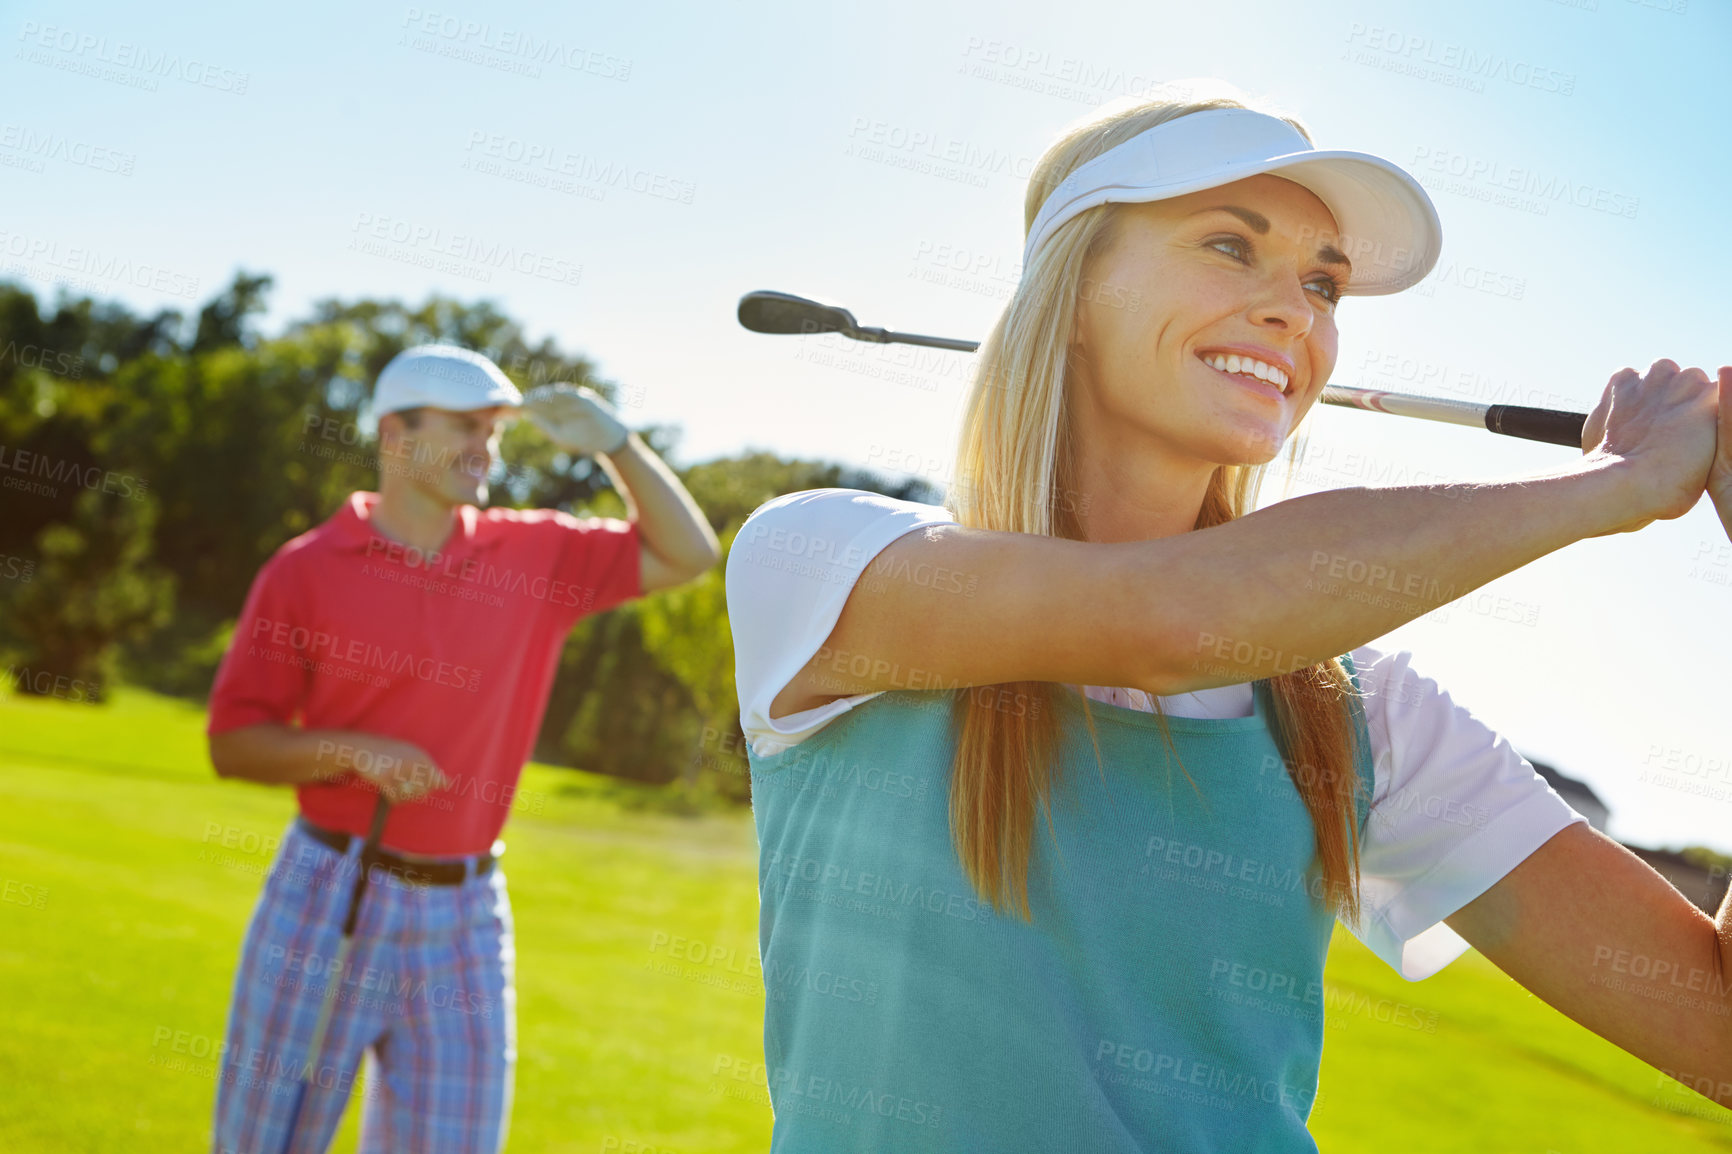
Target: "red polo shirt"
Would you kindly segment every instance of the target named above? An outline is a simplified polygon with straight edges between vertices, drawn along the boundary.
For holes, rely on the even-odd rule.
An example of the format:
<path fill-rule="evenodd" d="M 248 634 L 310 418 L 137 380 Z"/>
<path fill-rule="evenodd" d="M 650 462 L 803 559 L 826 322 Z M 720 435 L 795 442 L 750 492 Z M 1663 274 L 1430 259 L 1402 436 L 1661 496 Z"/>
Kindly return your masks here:
<path fill-rule="evenodd" d="M 501 830 L 540 725 L 563 642 L 576 621 L 642 595 L 637 525 L 617 518 L 577 518 L 559 511 L 461 507 L 451 536 L 439 552 L 425 555 L 374 532 L 370 518 L 379 494 L 356 491 L 332 518 L 281 546 L 256 576 L 211 691 L 207 734 L 265 722 L 299 723 L 306 729 L 358 730 L 412 742 L 428 752 L 452 786 L 393 808 L 386 844 L 400 851 L 431 855 L 475 854 L 487 850 Z M 364 835 L 376 795 L 350 772 L 334 779 L 297 786 L 300 812 L 320 826 Z M 336 767 L 351 764 L 354 753 L 320 749 Z"/>

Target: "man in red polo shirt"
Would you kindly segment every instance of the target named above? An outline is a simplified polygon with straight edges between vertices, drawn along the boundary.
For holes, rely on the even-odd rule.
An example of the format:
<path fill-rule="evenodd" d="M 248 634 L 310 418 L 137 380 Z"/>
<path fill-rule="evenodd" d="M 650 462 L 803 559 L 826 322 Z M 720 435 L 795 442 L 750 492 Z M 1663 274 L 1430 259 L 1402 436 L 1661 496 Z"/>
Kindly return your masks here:
<path fill-rule="evenodd" d="M 249 925 L 236 978 L 215 1112 L 214 1151 L 324 1151 L 336 1128 L 364 1052 L 374 1058 L 363 1114 L 363 1151 L 496 1151 L 504 1144 L 516 1052 L 511 916 L 496 842 L 537 734 L 564 639 L 578 619 L 697 576 L 720 559 L 719 545 L 702 513 L 671 472 L 592 390 L 553 385 L 525 399 L 490 359 L 452 345 L 408 348 L 381 372 L 372 403 L 380 422 L 380 491 L 353 493 L 329 520 L 283 545 L 257 574 L 212 690 L 207 734 L 219 775 L 296 786 L 299 806 Z M 484 509 L 502 421 L 521 410 L 565 452 L 594 454 L 626 501 L 629 519 L 577 518 L 555 510 Z M 373 871 L 346 965 L 332 965 L 361 844 L 380 794 L 392 802 L 381 839 L 385 869 Z M 328 985 L 335 1003 L 320 1054 L 307 1056 Z M 307 1068 L 313 1072 L 297 1121 L 294 1088 Z"/>

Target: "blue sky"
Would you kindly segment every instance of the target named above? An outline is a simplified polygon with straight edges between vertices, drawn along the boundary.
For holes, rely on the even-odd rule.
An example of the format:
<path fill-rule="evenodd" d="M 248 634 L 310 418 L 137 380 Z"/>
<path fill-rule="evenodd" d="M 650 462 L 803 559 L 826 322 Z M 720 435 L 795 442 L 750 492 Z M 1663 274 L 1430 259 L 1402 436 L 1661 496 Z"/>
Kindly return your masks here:
<path fill-rule="evenodd" d="M 68 279 L 142 309 L 197 307 L 242 267 L 277 277 L 269 330 L 326 296 L 489 297 L 539 335 L 585 352 L 626 389 L 629 420 L 680 423 L 685 462 L 755 447 L 946 478 L 968 358 L 744 333 L 732 317 L 741 292 L 772 287 L 846 303 L 864 322 L 955 336 L 983 336 L 1019 271 L 1021 198 L 1029 166 L 1058 131 L 1105 100 L 1183 78 L 1219 77 L 1301 116 L 1321 146 L 1368 150 L 1407 166 L 1430 190 L 1446 228 L 1442 260 L 1424 286 L 1391 298 L 1350 298 L 1339 314 L 1342 345 L 1335 383 L 1589 410 L 1615 370 L 1665 357 L 1708 368 L 1732 362 L 1729 95 L 1732 5 L 1701 0 L 1477 0 L 1452 4 L 1314 3 L 557 4 L 459 2 L 454 5 L 0 4 L 7 65 L 0 72 L 0 255 L 5 272 L 45 291 Z M 1525 752 L 1588 779 L 1612 806 L 1614 834 L 1652 844 L 1704 843 L 1732 850 L 1732 725 L 1728 725 L 1726 655 L 1732 647 L 1732 552 L 1706 500 L 1685 518 L 1571 546 L 1384 638 Z M 1567 463 L 1569 451 L 1442 425 L 1321 407 L 1308 420 L 1311 456 L 1292 490 L 1517 476 Z"/>

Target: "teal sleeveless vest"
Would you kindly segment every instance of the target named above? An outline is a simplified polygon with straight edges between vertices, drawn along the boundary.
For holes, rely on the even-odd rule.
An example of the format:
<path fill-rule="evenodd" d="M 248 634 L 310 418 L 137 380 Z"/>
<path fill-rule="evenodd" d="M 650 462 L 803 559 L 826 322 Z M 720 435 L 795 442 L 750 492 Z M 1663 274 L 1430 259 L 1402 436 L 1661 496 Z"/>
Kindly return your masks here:
<path fill-rule="evenodd" d="M 1334 920 L 1324 902 L 1311 819 L 1277 751 L 1267 685 L 1255 683 L 1253 717 L 1166 720 L 1184 768 L 1173 762 L 1152 714 L 1090 701 L 1102 756 L 1098 771 L 1077 694 L 1060 693 L 1063 754 L 1052 797 L 1053 835 L 1038 821 L 1029 876 L 1032 925 L 979 901 L 954 854 L 948 819 L 949 782 L 955 742 L 949 691 L 888 691 L 838 717 L 806 741 L 771 756 L 750 755 L 760 879 L 760 953 L 766 990 L 765 1071 L 775 1116 L 771 1152 L 858 1151 L 1315 1152 L 1306 1124 L 1316 1092 L 1323 1035 L 1323 968 Z M 1369 739 L 1359 701 L 1353 700 L 1362 838 L 1372 784 Z"/>

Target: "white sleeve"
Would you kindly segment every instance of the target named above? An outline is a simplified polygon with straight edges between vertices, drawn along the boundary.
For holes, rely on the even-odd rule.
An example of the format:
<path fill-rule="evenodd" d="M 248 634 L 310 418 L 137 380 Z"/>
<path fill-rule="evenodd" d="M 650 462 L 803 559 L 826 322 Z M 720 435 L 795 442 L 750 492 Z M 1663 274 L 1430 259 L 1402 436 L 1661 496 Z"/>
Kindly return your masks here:
<path fill-rule="evenodd" d="M 1411 652 L 1384 653 L 1368 646 L 1351 651 L 1363 692 L 1375 770 L 1375 787 L 1361 854 L 1362 922 L 1349 930 L 1402 976 L 1413 982 L 1431 976 L 1470 948 L 1443 920 L 1479 896 L 1564 827 L 1587 819 L 1572 809 L 1507 741 L 1410 665 Z"/>
<path fill-rule="evenodd" d="M 742 730 L 754 753 L 767 756 L 805 740 L 825 724 L 878 692 L 843 697 L 809 710 L 774 719 L 769 716 L 770 702 L 827 640 L 857 579 L 876 555 L 899 536 L 927 525 L 955 522 L 944 507 L 900 500 L 863 490 L 828 488 L 789 493 L 760 505 L 742 525 L 729 552 L 725 572 L 726 599 L 735 652 L 736 680 Z"/>

